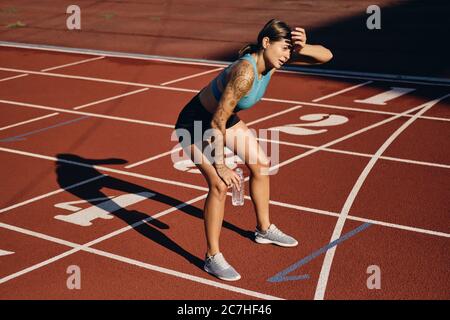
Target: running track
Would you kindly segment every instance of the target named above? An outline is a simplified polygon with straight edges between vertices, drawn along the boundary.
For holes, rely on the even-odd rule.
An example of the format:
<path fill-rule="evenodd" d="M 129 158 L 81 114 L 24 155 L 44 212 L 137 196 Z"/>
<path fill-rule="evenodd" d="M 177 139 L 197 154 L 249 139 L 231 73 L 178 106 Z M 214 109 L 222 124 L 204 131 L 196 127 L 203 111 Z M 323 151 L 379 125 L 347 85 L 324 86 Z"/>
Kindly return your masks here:
<path fill-rule="evenodd" d="M 2 46 L 0 50 L 0 153 L 1 164 L 0 233 L 0 299 L 449 299 L 450 175 L 450 85 L 408 80 L 397 81 L 363 77 L 326 76 L 284 71 L 276 73 L 262 102 L 251 109 L 240 113 L 241 118 L 255 130 L 280 127 L 278 147 L 280 160 L 272 168 L 270 209 L 273 222 L 299 240 L 299 246 L 291 249 L 256 244 L 250 239 L 255 223 L 253 207 L 248 196 L 244 207 L 233 207 L 228 200 L 221 238 L 222 252 L 243 277 L 239 282 L 223 282 L 208 275 L 201 268 L 205 248 L 201 215 L 207 187 L 202 177 L 190 167 L 175 168 L 170 155 L 178 151 L 170 136 L 179 111 L 190 98 L 225 66 L 205 61 L 191 62 L 125 57 Z M 69 266 L 78 266 L 81 273 L 81 289 L 69 290 L 67 284 Z M 381 289 L 368 289 L 369 266 L 379 266 Z M 286 133 L 286 126 L 295 124 L 296 132 Z"/>

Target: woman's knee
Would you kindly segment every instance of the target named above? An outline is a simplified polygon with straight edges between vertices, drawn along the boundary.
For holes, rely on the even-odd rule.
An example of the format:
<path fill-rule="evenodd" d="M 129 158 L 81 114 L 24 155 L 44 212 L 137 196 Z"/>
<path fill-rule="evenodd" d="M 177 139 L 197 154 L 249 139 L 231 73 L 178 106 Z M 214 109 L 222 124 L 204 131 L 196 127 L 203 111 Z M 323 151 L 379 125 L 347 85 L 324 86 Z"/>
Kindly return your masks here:
<path fill-rule="evenodd" d="M 252 177 L 258 178 L 269 177 L 270 169 L 270 162 L 259 162 L 259 163 L 251 165 L 248 165 L 248 167 L 250 171 Z"/>
<path fill-rule="evenodd" d="M 227 194 L 228 188 L 224 182 L 220 179 L 215 179 L 209 183 L 209 187 L 210 191 L 214 196 L 218 197 L 221 201 L 225 200 Z"/>

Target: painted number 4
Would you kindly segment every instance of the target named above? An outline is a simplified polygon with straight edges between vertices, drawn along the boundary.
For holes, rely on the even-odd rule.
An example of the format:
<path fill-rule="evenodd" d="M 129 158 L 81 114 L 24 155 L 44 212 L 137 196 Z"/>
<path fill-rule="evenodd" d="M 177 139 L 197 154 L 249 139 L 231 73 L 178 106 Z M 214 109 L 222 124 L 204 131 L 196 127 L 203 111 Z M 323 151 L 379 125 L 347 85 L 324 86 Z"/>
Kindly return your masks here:
<path fill-rule="evenodd" d="M 294 124 L 288 124 L 283 126 L 273 127 L 268 130 L 277 130 L 288 134 L 295 135 L 311 135 L 320 134 L 328 131 L 327 129 L 323 129 L 323 127 L 327 127 L 340 125 L 345 123 L 349 120 L 347 117 L 339 115 L 327 114 L 319 113 L 321 114 L 309 114 L 301 116 L 299 119 L 306 122 Z"/>
<path fill-rule="evenodd" d="M 80 226 L 88 226 L 93 225 L 91 221 L 98 218 L 105 219 L 111 219 L 114 217 L 110 214 L 118 210 L 129 206 L 150 198 L 154 196 L 154 193 L 146 192 L 140 192 L 142 193 L 130 194 L 126 194 L 115 197 L 110 197 L 91 199 L 60 203 L 55 205 L 55 207 L 70 211 L 74 211 L 74 213 L 67 215 L 57 215 L 53 218 Z M 94 205 L 84 209 L 74 205 L 84 203 L 96 203 Z"/>

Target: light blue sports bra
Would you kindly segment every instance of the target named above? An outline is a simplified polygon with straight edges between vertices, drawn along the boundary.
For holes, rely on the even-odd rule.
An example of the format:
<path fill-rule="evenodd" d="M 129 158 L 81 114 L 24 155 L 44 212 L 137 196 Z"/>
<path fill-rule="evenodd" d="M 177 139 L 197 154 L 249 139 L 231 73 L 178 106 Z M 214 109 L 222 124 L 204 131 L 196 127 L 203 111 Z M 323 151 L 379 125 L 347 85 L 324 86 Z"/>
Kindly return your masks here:
<path fill-rule="evenodd" d="M 234 110 L 234 112 L 250 108 L 262 98 L 266 90 L 268 84 L 271 77 L 271 72 L 269 72 L 260 79 L 259 79 L 257 70 L 256 66 L 256 62 L 251 54 L 247 54 L 243 56 L 238 60 L 246 60 L 250 62 L 253 66 L 254 71 L 255 75 L 253 84 L 251 89 L 246 96 L 242 97 L 238 102 Z M 212 82 L 212 90 L 215 97 L 218 102 L 223 94 L 219 90 L 217 84 L 217 80 L 221 82 L 223 89 L 226 86 L 225 81 L 225 77 L 231 65 L 230 65 L 221 72 Z"/>

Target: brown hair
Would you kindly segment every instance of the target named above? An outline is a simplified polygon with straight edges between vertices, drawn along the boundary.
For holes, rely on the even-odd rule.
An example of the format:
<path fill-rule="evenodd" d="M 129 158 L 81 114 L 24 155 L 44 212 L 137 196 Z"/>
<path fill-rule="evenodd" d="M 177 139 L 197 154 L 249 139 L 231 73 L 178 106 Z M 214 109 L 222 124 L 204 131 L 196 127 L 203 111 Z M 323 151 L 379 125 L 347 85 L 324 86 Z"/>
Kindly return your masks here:
<path fill-rule="evenodd" d="M 279 20 L 273 19 L 266 23 L 259 33 L 257 39 L 257 43 L 250 43 L 245 46 L 239 50 L 239 58 L 248 53 L 254 53 L 262 49 L 262 41 L 264 37 L 268 37 L 270 41 L 279 41 L 283 39 L 291 40 L 291 29 L 289 25 Z"/>

